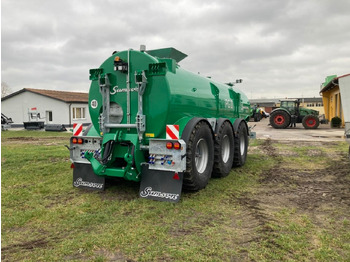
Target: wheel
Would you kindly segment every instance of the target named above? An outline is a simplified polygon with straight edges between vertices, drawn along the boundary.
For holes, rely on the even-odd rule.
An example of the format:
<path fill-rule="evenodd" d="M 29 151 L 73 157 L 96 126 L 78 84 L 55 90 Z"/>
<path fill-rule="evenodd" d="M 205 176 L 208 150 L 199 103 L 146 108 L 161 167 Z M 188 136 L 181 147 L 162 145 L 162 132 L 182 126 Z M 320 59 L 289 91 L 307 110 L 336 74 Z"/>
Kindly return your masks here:
<path fill-rule="evenodd" d="M 201 189 L 205 188 L 209 181 L 213 169 L 214 157 L 214 144 L 211 129 L 206 122 L 200 120 L 193 129 L 190 136 L 187 144 L 186 161 L 186 171 L 184 175 L 183 187 L 188 190 L 197 191 Z"/>
<path fill-rule="evenodd" d="M 245 164 L 247 156 L 248 142 L 248 133 L 246 124 L 243 122 L 241 122 L 238 128 L 238 130 L 237 134 L 234 138 L 234 153 L 233 166 L 236 167 L 242 166 Z"/>
<path fill-rule="evenodd" d="M 262 115 L 263 114 L 259 113 L 257 118 L 259 122 L 260 120 L 261 122 L 262 116 Z"/>
<path fill-rule="evenodd" d="M 214 152 L 214 163 L 213 174 L 212 172 L 213 177 L 223 177 L 227 176 L 230 172 L 233 164 L 234 152 L 234 139 L 233 130 L 231 124 L 226 120 L 220 127 L 217 132 L 215 141 Z"/>
<path fill-rule="evenodd" d="M 308 115 L 303 118 L 302 123 L 305 129 L 314 129 L 318 128 L 319 124 L 319 118 L 316 116 L 312 115 Z"/>
<path fill-rule="evenodd" d="M 270 123 L 274 128 L 279 129 L 287 128 L 290 124 L 291 118 L 289 114 L 285 111 L 280 110 L 273 112 L 270 116 Z"/>
<path fill-rule="evenodd" d="M 259 122 L 261 119 L 261 114 L 259 113 L 255 113 L 254 116 L 254 122 Z"/>

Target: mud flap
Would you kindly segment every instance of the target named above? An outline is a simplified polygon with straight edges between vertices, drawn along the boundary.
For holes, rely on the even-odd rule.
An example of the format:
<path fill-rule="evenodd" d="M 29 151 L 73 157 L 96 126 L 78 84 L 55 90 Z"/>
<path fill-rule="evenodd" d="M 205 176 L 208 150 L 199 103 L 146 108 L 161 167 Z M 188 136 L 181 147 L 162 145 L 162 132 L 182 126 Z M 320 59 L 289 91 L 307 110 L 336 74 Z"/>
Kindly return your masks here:
<path fill-rule="evenodd" d="M 101 190 L 101 191 L 105 189 L 105 177 L 99 176 L 96 175 L 93 171 L 91 164 L 78 163 L 74 163 L 73 176 L 73 185 L 74 187 L 87 189 L 94 190 Z"/>
<path fill-rule="evenodd" d="M 140 191 L 139 193 L 140 197 L 155 200 L 169 202 L 178 202 L 181 194 L 183 181 L 183 173 L 181 172 L 168 171 L 158 170 L 150 170 L 148 164 L 144 164 L 142 167 L 142 177 L 140 185 Z"/>

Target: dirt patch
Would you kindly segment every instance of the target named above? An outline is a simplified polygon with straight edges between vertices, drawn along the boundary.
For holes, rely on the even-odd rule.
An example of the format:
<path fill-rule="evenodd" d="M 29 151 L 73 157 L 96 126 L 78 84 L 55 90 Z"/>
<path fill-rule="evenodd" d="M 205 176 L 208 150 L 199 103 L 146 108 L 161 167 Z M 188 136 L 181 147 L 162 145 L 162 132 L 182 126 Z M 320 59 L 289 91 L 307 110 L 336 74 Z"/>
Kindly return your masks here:
<path fill-rule="evenodd" d="M 46 248 L 50 246 L 52 242 L 53 243 L 59 240 L 59 238 L 55 237 L 50 237 L 52 238 L 46 237 L 39 237 L 41 238 L 34 239 L 32 240 L 19 243 L 12 244 L 1 248 L 1 260 L 4 261 L 13 261 L 7 257 L 9 254 L 18 252 L 19 249 L 21 252 L 25 252 L 25 251 L 29 252 L 34 249 L 42 248 Z"/>
<path fill-rule="evenodd" d="M 272 146 L 272 142 L 270 138 L 269 138 L 265 140 L 261 146 L 262 151 L 269 156 L 273 157 L 274 158 L 278 158 L 279 156 L 277 150 Z"/>
<path fill-rule="evenodd" d="M 53 145 L 57 145 L 62 141 L 67 141 L 68 144 L 69 142 L 69 138 L 67 137 L 10 137 L 8 138 L 4 138 L 2 139 L 2 143 L 7 144 L 17 144 L 19 143 L 24 144 L 43 145 L 49 145 L 47 146 Z"/>
<path fill-rule="evenodd" d="M 129 259 L 128 259 L 120 252 L 111 252 L 105 249 L 100 249 L 95 251 L 94 250 L 95 257 L 102 257 L 107 261 L 125 262 L 133 262 L 133 260 Z"/>
<path fill-rule="evenodd" d="M 45 197 L 45 208 L 52 208 L 58 205 L 65 205 L 74 200 L 77 194 L 79 194 L 79 191 L 75 192 L 69 192 L 63 195 L 64 194 L 58 195 L 52 195 Z"/>
<path fill-rule="evenodd" d="M 267 155 L 275 159 L 277 163 L 271 169 L 267 170 L 260 175 L 258 180 L 259 184 L 253 193 L 246 193 L 238 197 L 232 196 L 232 200 L 238 204 L 242 209 L 241 213 L 232 219 L 240 222 L 240 228 L 241 232 L 236 244 L 242 247 L 242 259 L 247 257 L 247 250 L 252 243 L 257 243 L 264 241 L 269 245 L 273 246 L 278 248 L 278 244 L 274 242 L 274 238 L 277 234 L 270 225 L 274 222 L 276 213 L 285 210 L 295 210 L 296 214 L 301 216 L 305 215 L 310 218 L 314 226 L 320 228 L 320 230 L 327 230 L 329 220 L 332 219 L 340 223 L 345 219 L 350 220 L 350 163 L 345 152 L 340 152 L 334 151 L 330 154 L 326 154 L 320 150 L 314 149 L 307 151 L 305 155 L 318 157 L 321 156 L 329 158 L 326 162 L 332 164 L 314 168 L 306 169 L 302 169 L 297 165 L 286 168 L 284 159 L 288 159 L 285 155 L 281 155 L 279 149 L 273 146 L 274 141 L 267 139 L 258 148 Z M 315 147 L 317 143 L 307 142 L 308 145 Z"/>
<path fill-rule="evenodd" d="M 40 140 L 39 138 L 31 137 L 9 137 L 11 138 L 7 138 L 6 140 L 13 141 L 36 141 Z"/>
<path fill-rule="evenodd" d="M 65 257 L 66 262 L 67 261 L 91 261 L 93 260 L 100 261 L 99 259 L 103 258 L 103 261 L 127 262 L 132 262 L 135 260 L 128 259 L 120 252 L 118 251 L 112 252 L 105 249 L 100 249 L 93 251 L 94 255 L 92 256 L 87 254 L 85 250 L 83 248 L 79 248 L 76 253 Z"/>
<path fill-rule="evenodd" d="M 309 211 L 316 210 L 323 205 L 343 207 L 346 208 L 350 206 L 350 164 L 344 155 L 333 161 L 331 165 L 316 170 L 314 169 L 304 169 L 302 170 L 290 168 L 287 169 L 280 165 L 278 165 L 263 173 L 259 181 L 262 185 L 263 189 L 260 195 L 269 198 L 273 198 L 276 203 L 281 196 L 285 205 L 286 200 L 290 202 L 287 206 L 294 206 L 303 211 Z"/>
<path fill-rule="evenodd" d="M 11 245 L 1 248 L 2 253 L 3 252 L 5 251 L 9 252 L 11 250 L 19 248 L 22 249 L 30 250 L 36 248 L 40 248 L 45 247 L 47 246 L 49 242 L 47 239 L 43 238 L 38 238 L 40 239 L 33 240 L 26 242 Z"/>

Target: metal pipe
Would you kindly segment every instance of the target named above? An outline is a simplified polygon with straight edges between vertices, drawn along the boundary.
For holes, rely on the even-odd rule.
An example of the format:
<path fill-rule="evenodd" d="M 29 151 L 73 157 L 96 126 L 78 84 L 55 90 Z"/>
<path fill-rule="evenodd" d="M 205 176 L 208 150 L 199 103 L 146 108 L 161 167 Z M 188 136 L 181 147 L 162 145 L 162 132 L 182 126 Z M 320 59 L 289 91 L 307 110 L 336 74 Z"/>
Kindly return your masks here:
<path fill-rule="evenodd" d="M 69 128 L 71 125 L 71 121 L 72 123 L 71 118 L 71 113 L 72 115 L 71 111 L 71 107 L 72 105 L 70 102 L 69 107 Z"/>
<path fill-rule="evenodd" d="M 135 128 L 137 127 L 136 124 L 113 124 L 107 123 L 106 122 L 105 127 L 110 128 Z"/>
<path fill-rule="evenodd" d="M 130 113 L 131 115 L 130 108 L 130 50 L 132 49 L 129 49 L 128 52 L 128 64 L 127 81 L 127 124 L 130 124 Z"/>

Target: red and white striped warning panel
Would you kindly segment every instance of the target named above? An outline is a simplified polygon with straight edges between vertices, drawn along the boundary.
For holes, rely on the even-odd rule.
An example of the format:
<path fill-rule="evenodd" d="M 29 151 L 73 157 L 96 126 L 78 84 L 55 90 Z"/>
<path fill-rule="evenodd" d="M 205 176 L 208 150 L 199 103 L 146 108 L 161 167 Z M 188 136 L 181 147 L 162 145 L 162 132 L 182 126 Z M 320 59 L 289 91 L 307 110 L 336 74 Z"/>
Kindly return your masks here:
<path fill-rule="evenodd" d="M 179 139 L 179 125 L 167 125 L 166 128 L 166 139 Z"/>
<path fill-rule="evenodd" d="M 82 124 L 74 123 L 73 126 L 73 136 L 82 136 L 83 127 Z"/>

